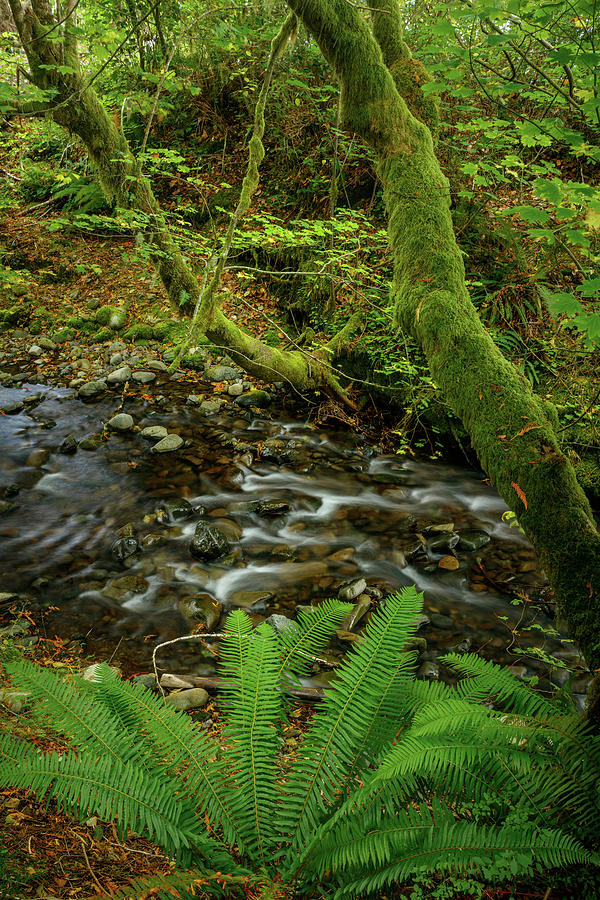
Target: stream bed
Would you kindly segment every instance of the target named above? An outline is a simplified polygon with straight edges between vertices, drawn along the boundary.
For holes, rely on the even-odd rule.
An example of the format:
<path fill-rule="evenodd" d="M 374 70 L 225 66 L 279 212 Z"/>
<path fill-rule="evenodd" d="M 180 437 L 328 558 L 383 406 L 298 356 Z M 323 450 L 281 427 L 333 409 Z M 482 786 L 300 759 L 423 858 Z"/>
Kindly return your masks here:
<path fill-rule="evenodd" d="M 222 613 L 233 607 L 244 607 L 258 620 L 273 613 L 291 616 L 298 605 L 316 603 L 365 580 L 361 594 L 367 615 L 385 594 L 411 583 L 425 594 L 420 663 L 422 677 L 444 677 L 436 660 L 437 654 L 457 645 L 513 665 L 518 674 L 549 674 L 547 665 L 519 656 L 511 625 L 522 615 L 509 601 L 522 591 L 532 598 L 543 597 L 545 580 L 526 537 L 501 519 L 506 506 L 481 473 L 465 467 L 387 454 L 373 449 L 359 433 L 310 425 L 273 406 L 267 412 L 230 403 L 208 416 L 189 403 L 180 387 L 162 375 L 153 386 L 136 385 L 125 395 L 107 391 L 94 402 L 83 402 L 74 388 L 24 383 L 0 386 L 0 511 L 0 593 L 26 595 L 35 607 L 51 610 L 51 632 L 76 639 L 89 651 L 110 654 L 121 642 L 129 670 L 147 671 L 153 644 L 188 633 L 199 623 L 216 630 Z M 220 559 L 198 559 L 189 549 L 200 522 L 226 536 L 227 548 Z M 140 429 L 161 425 L 185 441 L 177 452 L 157 453 Z M 192 661 L 192 651 L 180 643 L 164 664 L 210 674 L 211 660 Z M 543 646 L 575 669 L 579 661 L 573 645 L 544 637 Z M 109 434 L 103 426 L 118 411 L 132 416 L 135 428 Z M 346 634 L 334 646 L 332 666 L 353 638 Z M 541 643 L 536 631 L 521 634 L 519 647 Z"/>

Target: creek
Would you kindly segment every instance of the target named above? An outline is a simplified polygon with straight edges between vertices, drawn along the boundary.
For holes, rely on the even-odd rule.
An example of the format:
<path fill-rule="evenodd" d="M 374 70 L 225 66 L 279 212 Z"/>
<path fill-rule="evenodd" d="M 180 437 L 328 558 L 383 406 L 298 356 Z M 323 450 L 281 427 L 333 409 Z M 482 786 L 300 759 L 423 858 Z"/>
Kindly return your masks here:
<path fill-rule="evenodd" d="M 354 431 L 312 426 L 273 406 L 268 413 L 230 404 L 208 417 L 189 404 L 179 386 L 163 379 L 150 387 L 138 386 L 125 398 L 123 408 L 139 426 L 162 425 L 186 441 L 177 453 L 156 454 L 138 430 L 107 435 L 102 429 L 119 405 L 120 395 L 105 393 L 98 402 L 84 403 L 71 388 L 26 383 L 0 387 L 0 432 L 0 485 L 5 497 L 0 518 L 1 592 L 30 596 L 34 605 L 48 611 L 50 632 L 74 638 L 90 651 L 108 654 L 121 640 L 130 671 L 147 669 L 153 643 L 188 633 L 197 619 L 216 629 L 220 610 L 244 607 L 258 620 L 274 612 L 292 617 L 295 607 L 337 595 L 339 588 L 364 577 L 374 606 L 380 596 L 413 582 L 425 595 L 420 664 L 423 677 L 439 677 L 437 654 L 466 641 L 474 651 L 515 666 L 521 674 L 543 670 L 538 661 L 520 658 L 511 625 L 522 613 L 509 603 L 519 591 L 536 598 L 546 583 L 525 536 L 501 518 L 506 506 L 481 473 L 470 468 L 382 453 Z M 198 521 L 210 523 L 229 538 L 226 557 L 209 562 L 193 558 L 189 547 Z M 575 667 L 578 657 L 571 644 L 544 637 L 544 647 Z M 96 450 L 69 447 L 69 434 L 77 441 L 96 434 Z M 518 641 L 521 648 L 541 643 L 536 630 L 523 632 Z M 190 651 L 177 648 L 166 663 L 180 668 Z M 342 638 L 332 654 L 345 652 Z"/>

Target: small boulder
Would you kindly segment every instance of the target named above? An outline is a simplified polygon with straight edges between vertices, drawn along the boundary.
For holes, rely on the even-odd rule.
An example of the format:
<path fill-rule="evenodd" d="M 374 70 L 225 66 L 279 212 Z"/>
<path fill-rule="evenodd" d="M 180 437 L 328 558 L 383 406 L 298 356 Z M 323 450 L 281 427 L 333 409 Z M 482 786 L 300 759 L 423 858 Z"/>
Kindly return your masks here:
<path fill-rule="evenodd" d="M 148 440 L 159 441 L 168 436 L 168 431 L 164 426 L 158 425 L 153 426 L 148 426 L 142 429 L 140 436 Z"/>
<path fill-rule="evenodd" d="M 93 381 L 87 382 L 80 387 L 78 391 L 78 396 L 82 399 L 90 399 L 99 395 L 107 389 L 107 383 L 103 380 L 91 380 Z"/>
<path fill-rule="evenodd" d="M 139 545 L 137 539 L 131 536 L 125 536 L 117 539 L 111 547 L 111 554 L 117 561 L 122 562 L 134 555 L 139 549 Z"/>
<path fill-rule="evenodd" d="M 338 599 L 345 602 L 355 600 L 358 596 L 364 592 L 367 586 L 366 582 L 364 578 L 360 578 L 340 588 L 338 594 Z"/>
<path fill-rule="evenodd" d="M 207 691 L 202 688 L 190 688 L 192 689 L 182 690 L 171 694 L 165 699 L 166 704 L 178 711 L 184 711 L 192 709 L 196 709 L 204 707 L 208 703 L 209 697 Z"/>
<path fill-rule="evenodd" d="M 178 435 L 172 433 L 160 440 L 152 449 L 152 453 L 158 453 L 173 452 L 178 450 L 184 445 L 184 440 Z"/>
<path fill-rule="evenodd" d="M 134 424 L 134 420 L 129 414 L 119 413 L 111 418 L 107 423 L 107 427 L 110 431 L 117 432 L 125 432 L 131 429 Z"/>
<path fill-rule="evenodd" d="M 271 397 L 268 392 L 261 390 L 252 390 L 247 393 L 241 395 L 235 400 L 236 404 L 245 408 L 247 407 L 254 406 L 258 408 L 265 408 L 271 404 Z"/>
<path fill-rule="evenodd" d="M 132 370 L 127 364 L 116 369 L 109 374 L 106 379 L 109 384 L 122 384 L 128 381 L 132 375 Z"/>
<path fill-rule="evenodd" d="M 138 371 L 134 372 L 132 377 L 135 382 L 142 384 L 148 384 L 152 382 L 157 378 L 155 372 L 147 371 Z"/>

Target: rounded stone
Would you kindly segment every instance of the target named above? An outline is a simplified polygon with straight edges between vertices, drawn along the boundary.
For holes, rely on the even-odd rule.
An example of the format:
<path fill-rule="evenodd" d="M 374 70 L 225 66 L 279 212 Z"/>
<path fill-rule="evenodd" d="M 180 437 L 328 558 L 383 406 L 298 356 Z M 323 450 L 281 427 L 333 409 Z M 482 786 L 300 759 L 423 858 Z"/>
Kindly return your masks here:
<path fill-rule="evenodd" d="M 177 451 L 183 446 L 184 441 L 178 434 L 167 434 L 167 436 L 160 440 L 152 449 L 152 453 L 161 453 Z"/>
<path fill-rule="evenodd" d="M 111 372 L 107 377 L 107 382 L 111 384 L 120 384 L 124 383 L 130 379 L 132 375 L 132 369 L 126 365 L 118 368 Z"/>
<path fill-rule="evenodd" d="M 190 545 L 190 551 L 193 556 L 201 560 L 214 560 L 224 556 L 230 551 L 230 544 L 225 534 L 213 526 L 203 522 L 199 522 L 196 527 L 194 535 Z"/>
<path fill-rule="evenodd" d="M 124 432 L 130 430 L 134 424 L 134 420 L 129 414 L 119 413 L 111 418 L 107 423 L 107 427 L 110 431 L 117 432 Z"/>

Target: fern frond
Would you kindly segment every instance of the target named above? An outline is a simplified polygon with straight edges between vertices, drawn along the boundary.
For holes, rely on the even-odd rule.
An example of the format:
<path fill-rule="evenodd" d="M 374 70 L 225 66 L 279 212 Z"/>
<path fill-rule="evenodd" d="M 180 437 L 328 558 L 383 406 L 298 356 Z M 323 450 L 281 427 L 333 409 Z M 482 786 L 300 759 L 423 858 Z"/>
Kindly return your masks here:
<path fill-rule="evenodd" d="M 308 675 L 315 657 L 324 650 L 336 629 L 352 609 L 352 605 L 329 599 L 318 606 L 298 611 L 297 620 L 281 631 L 276 633 L 282 652 L 281 673 L 291 670 L 300 675 Z"/>
<path fill-rule="evenodd" d="M 95 682 L 98 700 L 109 710 L 118 714 L 119 721 L 142 741 L 151 746 L 157 758 L 163 761 L 167 770 L 178 774 L 182 783 L 181 788 L 203 815 L 207 815 L 211 829 L 216 833 L 222 832 L 225 842 L 231 847 L 241 841 L 241 832 L 235 820 L 231 806 L 232 793 L 225 762 L 221 757 L 220 746 L 183 713 L 177 712 L 142 686 L 100 674 Z"/>
<path fill-rule="evenodd" d="M 538 825 L 485 826 L 469 821 L 457 820 L 453 812 L 436 802 L 432 807 L 408 807 L 403 811 L 384 818 L 377 827 L 365 833 L 362 824 L 347 819 L 322 844 L 310 861 L 318 874 L 332 869 L 342 876 L 344 883 L 335 896 L 364 896 L 397 881 L 404 881 L 412 875 L 424 872 L 462 872 L 493 865 L 496 870 L 502 867 L 516 875 L 530 871 L 532 864 L 548 867 L 591 862 L 591 854 L 572 837 L 556 829 L 540 829 Z"/>
<path fill-rule="evenodd" d="M 207 895 L 230 897 L 235 896 L 232 892 L 246 887 L 251 880 L 251 874 L 240 869 L 240 874 L 232 874 L 210 870 L 202 871 L 179 871 L 163 875 L 146 877 L 133 880 L 116 892 L 104 895 L 107 900 L 150 900 L 154 898 L 161 900 L 179 900 L 183 897 L 194 897 Z"/>
<path fill-rule="evenodd" d="M 422 597 L 412 586 L 388 598 L 384 609 L 370 621 L 364 633 L 364 639 L 346 657 L 299 747 L 297 758 L 292 767 L 285 785 L 279 827 L 282 837 L 291 837 L 290 860 L 310 837 L 338 795 L 347 773 L 355 764 L 356 756 L 363 746 L 365 736 L 373 727 L 374 720 L 380 715 L 381 687 L 390 671 L 399 673 L 404 665 L 410 673 L 411 659 L 410 654 L 402 654 L 400 649 L 415 630 L 418 613 L 422 607 Z"/>
<path fill-rule="evenodd" d="M 451 653 L 440 657 L 441 661 L 464 676 L 457 686 L 458 691 L 466 699 L 479 699 L 482 694 L 501 703 L 508 704 L 512 711 L 532 716 L 543 714 L 549 716 L 556 716 L 558 711 L 556 704 L 535 691 L 506 668 L 472 653 L 462 654 Z"/>
<path fill-rule="evenodd" d="M 234 783 L 231 805 L 240 835 L 248 852 L 262 859 L 273 850 L 276 843 L 273 819 L 278 796 L 275 778 L 284 714 L 284 696 L 280 685 L 281 661 L 279 645 L 274 630 L 265 624 L 253 630 L 248 616 L 240 609 L 228 615 L 220 651 L 220 670 L 223 677 L 223 694 L 228 714 L 224 737 L 227 746 L 230 775 Z"/>
<path fill-rule="evenodd" d="M 130 742 L 109 711 L 95 703 L 91 683 L 58 675 L 52 670 L 35 665 L 27 660 L 19 658 L 7 661 L 5 667 L 15 687 L 31 694 L 32 712 L 36 719 L 60 733 L 67 736 L 75 747 L 89 747 L 92 743 L 100 754 L 111 756 L 118 762 L 123 763 L 139 755 L 135 743 Z"/>
<path fill-rule="evenodd" d="M 193 848 L 201 853 L 210 855 L 221 850 L 201 829 L 192 806 L 173 793 L 172 783 L 158 780 L 155 774 L 147 774 L 135 763 L 115 765 L 114 757 L 88 754 L 73 754 L 41 753 L 34 747 L 20 741 L 2 739 L 0 752 L 0 783 L 32 790 L 42 798 L 56 798 L 59 808 L 82 819 L 97 814 L 101 819 L 115 821 L 120 837 L 125 837 L 128 828 L 147 835 L 157 841 L 168 853 L 175 854 L 185 848 Z"/>

